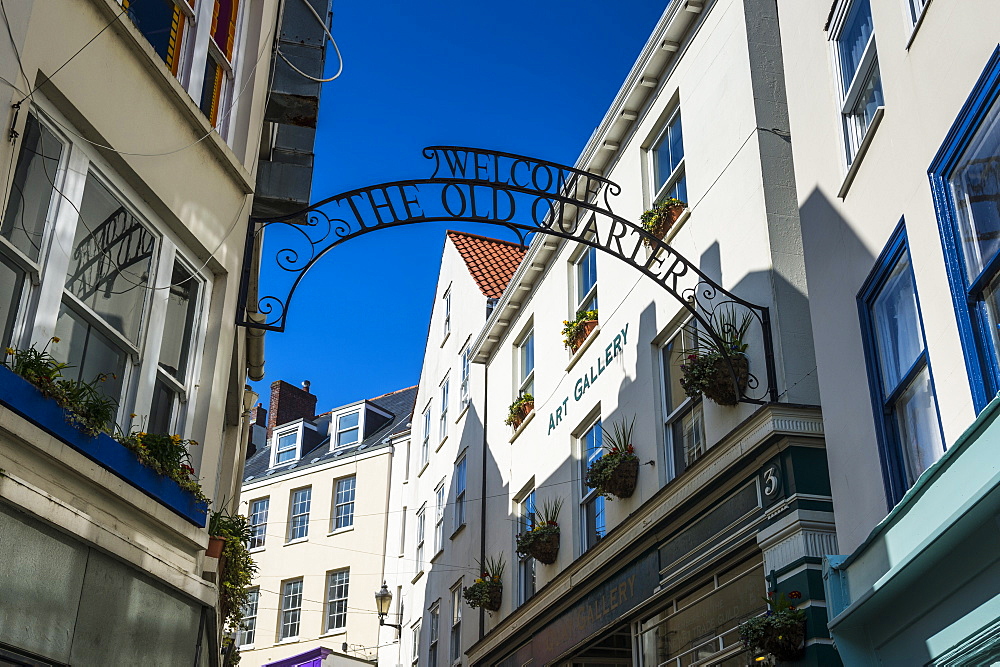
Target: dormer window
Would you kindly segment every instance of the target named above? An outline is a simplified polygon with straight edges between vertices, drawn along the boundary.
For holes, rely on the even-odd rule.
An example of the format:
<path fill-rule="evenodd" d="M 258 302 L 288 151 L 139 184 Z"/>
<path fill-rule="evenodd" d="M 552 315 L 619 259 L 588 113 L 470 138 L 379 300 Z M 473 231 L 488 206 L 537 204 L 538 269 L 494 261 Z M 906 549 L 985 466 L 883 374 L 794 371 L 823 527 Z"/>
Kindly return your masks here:
<path fill-rule="evenodd" d="M 360 425 L 360 411 L 355 411 L 337 417 L 337 426 L 335 440 L 337 448 L 355 444 L 359 441 Z"/>
<path fill-rule="evenodd" d="M 298 440 L 299 434 L 297 429 L 286 433 L 277 435 L 277 442 L 275 456 L 275 465 L 291 461 L 297 458 Z"/>

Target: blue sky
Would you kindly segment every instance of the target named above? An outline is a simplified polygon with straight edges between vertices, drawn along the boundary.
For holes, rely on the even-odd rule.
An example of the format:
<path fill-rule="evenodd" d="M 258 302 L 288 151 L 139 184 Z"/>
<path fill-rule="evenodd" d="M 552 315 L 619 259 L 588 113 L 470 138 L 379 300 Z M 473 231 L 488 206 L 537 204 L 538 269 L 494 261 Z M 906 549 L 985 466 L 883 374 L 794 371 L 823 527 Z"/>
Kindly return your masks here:
<path fill-rule="evenodd" d="M 450 0 L 426 2 L 335 0 L 332 29 L 344 58 L 344 74 L 323 86 L 312 194 L 313 201 L 359 187 L 395 180 L 430 176 L 420 149 L 430 145 L 463 145 L 512 152 L 573 165 L 627 75 L 668 0 L 593 0 L 487 3 Z M 503 228 L 465 223 L 429 223 L 370 233 L 334 249 L 310 271 L 295 294 L 285 333 L 267 333 L 265 344 L 266 379 L 254 385 L 266 407 L 271 382 L 281 379 L 294 384 L 309 379 L 320 411 L 418 383 L 445 229 L 452 228 L 503 238 Z M 327 61 L 328 76 L 337 70 L 332 48 Z M 262 293 L 267 293 L 268 270 L 262 271 Z"/>

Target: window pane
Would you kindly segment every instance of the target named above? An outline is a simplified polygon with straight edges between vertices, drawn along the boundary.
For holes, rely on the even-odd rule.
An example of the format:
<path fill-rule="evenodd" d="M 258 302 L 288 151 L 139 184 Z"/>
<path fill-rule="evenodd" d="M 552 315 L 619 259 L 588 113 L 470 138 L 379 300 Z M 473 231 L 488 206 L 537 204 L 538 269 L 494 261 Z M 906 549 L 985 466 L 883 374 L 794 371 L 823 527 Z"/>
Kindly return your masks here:
<path fill-rule="evenodd" d="M 337 481 L 335 497 L 335 516 L 334 529 L 345 528 L 353 525 L 356 482 L 355 476 Z"/>
<path fill-rule="evenodd" d="M 296 452 L 298 433 L 291 433 L 279 436 L 278 439 L 276 458 L 276 463 L 280 463 L 291 460 L 295 458 Z"/>
<path fill-rule="evenodd" d="M 131 341 L 137 341 L 140 328 L 156 243 L 156 239 L 93 174 L 88 173 L 71 258 L 66 288 L 79 298 Z"/>
<path fill-rule="evenodd" d="M 151 45 L 156 53 L 161 57 L 175 75 L 177 72 L 177 64 L 179 53 L 180 38 L 184 27 L 185 17 L 173 0 L 124 0 L 123 4 L 130 18 Z"/>
<path fill-rule="evenodd" d="M 993 104 L 979 130 L 961 158 L 951 178 L 951 185 L 959 222 L 963 254 L 969 279 L 974 280 L 1000 248 L 1000 100 Z"/>
<path fill-rule="evenodd" d="M 870 6 L 870 0 L 856 0 L 845 23 L 838 42 L 844 93 L 848 90 L 863 56 L 865 48 L 873 32 L 873 25 Z"/>
<path fill-rule="evenodd" d="M 598 495 L 586 504 L 586 548 L 588 549 L 596 545 L 598 541 L 604 537 L 606 533 L 605 508 L 605 500 L 603 496 Z"/>
<path fill-rule="evenodd" d="M 342 571 L 329 574 L 328 593 L 327 631 L 340 628 L 346 627 L 347 603 L 349 584 L 349 571 Z"/>
<path fill-rule="evenodd" d="M 597 305 L 596 293 L 591 299 L 585 299 L 590 291 L 596 284 L 597 279 L 596 270 L 596 249 L 590 247 L 584 254 L 577 264 L 577 285 L 578 311 L 596 309 Z"/>
<path fill-rule="evenodd" d="M 288 540 L 293 540 L 308 537 L 308 526 L 311 501 L 311 488 L 305 488 L 293 492 L 292 496 L 291 511 Z"/>
<path fill-rule="evenodd" d="M 684 360 L 684 352 L 680 335 L 676 335 L 662 350 L 661 358 L 664 380 L 665 400 L 667 415 L 673 413 L 687 398 L 680 381 L 682 374 L 681 366 Z"/>
<path fill-rule="evenodd" d="M 51 204 L 57 170 L 63 150 L 62 144 L 48 129 L 41 125 L 33 115 L 29 115 L 21 139 L 21 145 L 11 185 L 8 203 L 0 229 L 0 234 L 26 255 L 34 261 L 39 259 L 45 224 Z"/>
<path fill-rule="evenodd" d="M 57 320 L 55 334 L 59 341 L 50 347 L 52 356 L 68 364 L 72 367 L 63 372 L 64 377 L 85 382 L 92 382 L 101 378 L 105 379 L 97 384 L 99 389 L 105 396 L 120 401 L 127 357 L 126 352 L 63 303 Z"/>
<path fill-rule="evenodd" d="M 899 436 L 902 446 L 906 469 L 908 486 L 912 486 L 922 472 L 939 459 L 944 452 L 939 425 L 936 401 L 931 387 L 929 371 L 925 366 L 905 390 L 895 405 L 895 414 L 899 428 Z"/>
<path fill-rule="evenodd" d="M 853 108 L 848 115 L 847 120 L 855 125 L 856 131 L 855 135 L 856 139 L 851 149 L 852 153 L 856 151 L 873 120 L 877 109 L 884 104 L 879 66 L 877 61 L 867 76 L 865 86 Z"/>
<path fill-rule="evenodd" d="M 280 638 L 283 639 L 298 636 L 299 632 L 299 627 L 302 596 L 302 580 L 286 583 L 283 590 Z"/>
<path fill-rule="evenodd" d="M 214 127 L 216 122 L 223 78 L 223 68 L 216 62 L 210 54 L 206 59 L 206 67 L 204 75 L 202 92 L 199 107 Z"/>
<path fill-rule="evenodd" d="M 673 435 L 675 454 L 675 463 L 677 475 L 692 464 L 704 453 L 705 448 L 703 408 L 702 402 L 698 402 L 673 425 Z"/>
<path fill-rule="evenodd" d="M 249 519 L 251 528 L 251 538 L 249 544 L 249 548 L 256 548 L 264 546 L 266 539 L 266 528 L 269 509 L 269 498 L 254 501 L 251 506 Z"/>
<path fill-rule="evenodd" d="M 163 380 L 157 379 L 154 384 L 153 394 L 150 411 L 148 429 L 152 433 L 172 433 L 173 410 L 176 394 Z"/>
<path fill-rule="evenodd" d="M 678 112 L 669 122 L 659 142 L 653 149 L 654 159 L 654 169 L 655 191 L 660 190 L 680 163 L 684 156 L 682 133 L 681 117 Z"/>
<path fill-rule="evenodd" d="M 14 323 L 17 315 L 21 295 L 23 291 L 25 274 L 0 253 L 0 346 L 5 347 L 13 345 L 12 336 Z"/>
<path fill-rule="evenodd" d="M 258 609 L 259 597 L 259 590 L 255 589 L 248 592 L 247 602 L 243 609 L 244 619 L 242 623 L 242 629 L 238 637 L 237 644 L 241 646 L 253 644 L 255 639 L 256 618 Z"/>
<path fill-rule="evenodd" d="M 181 264 L 174 262 L 168 298 L 166 321 L 160 350 L 159 363 L 164 370 L 183 382 L 187 369 L 191 340 L 198 303 L 199 284 Z"/>
<path fill-rule="evenodd" d="M 212 38 L 221 51 L 231 61 L 232 57 L 238 6 L 238 0 L 216 0 L 213 19 Z"/>
<path fill-rule="evenodd" d="M 915 285 L 907 251 L 894 268 L 872 306 L 875 326 L 880 367 L 886 396 L 894 391 L 904 375 L 913 365 L 923 350 L 923 332 L 917 308 Z"/>

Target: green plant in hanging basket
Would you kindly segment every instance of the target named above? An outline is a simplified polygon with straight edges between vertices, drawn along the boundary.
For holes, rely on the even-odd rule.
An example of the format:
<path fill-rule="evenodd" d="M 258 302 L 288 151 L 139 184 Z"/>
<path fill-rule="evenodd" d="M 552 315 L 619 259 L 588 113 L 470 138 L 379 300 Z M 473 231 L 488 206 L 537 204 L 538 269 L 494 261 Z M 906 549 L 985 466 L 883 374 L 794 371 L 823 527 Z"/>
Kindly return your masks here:
<path fill-rule="evenodd" d="M 611 433 L 602 427 L 606 452 L 589 466 L 584 479 L 586 485 L 596 490 L 607 499 L 631 497 L 636 487 L 639 463 L 632 444 L 632 434 L 634 426 L 634 417 L 628 422 L 622 421 L 613 423 Z"/>
<path fill-rule="evenodd" d="M 477 561 L 481 574 L 472 585 L 463 588 L 463 598 L 473 608 L 481 607 L 490 611 L 498 611 L 501 605 L 503 584 L 502 580 L 505 564 L 502 553 L 497 557 L 488 557 L 482 562 Z"/>
<path fill-rule="evenodd" d="M 640 218 L 643 229 L 659 239 L 663 238 L 679 218 L 687 206 L 686 202 L 675 198 L 669 198 L 655 204 L 649 209 L 643 212 Z M 648 239 L 644 239 L 645 244 L 650 247 L 654 244 Z"/>
<path fill-rule="evenodd" d="M 703 395 L 721 405 L 736 405 L 749 379 L 749 360 L 745 354 L 748 344 L 744 341 L 754 317 L 748 312 L 739 317 L 734 304 L 713 313 L 710 322 L 715 338 L 696 326 L 690 325 L 685 329 L 694 340 L 694 345 L 682 352 L 680 383 L 687 396 L 696 397 Z M 734 373 L 736 377 L 735 384 L 733 378 Z"/>
<path fill-rule="evenodd" d="M 550 499 L 545 501 L 530 530 L 520 533 L 516 537 L 517 551 L 521 557 L 532 557 L 544 564 L 550 564 L 556 561 L 559 548 L 560 529 L 557 521 L 563 504 L 562 499 Z"/>
<path fill-rule="evenodd" d="M 509 407 L 508 415 L 504 423 L 516 430 L 523 422 L 534 407 L 534 397 L 529 393 L 524 393 L 517 398 Z"/>
<path fill-rule="evenodd" d="M 596 326 L 598 322 L 598 310 L 591 310 L 579 311 L 573 321 L 565 320 L 562 332 L 564 337 L 564 346 L 574 352 L 580 347 Z"/>
<path fill-rule="evenodd" d="M 786 597 L 784 593 L 775 597 L 773 593 L 764 599 L 768 606 L 768 610 L 764 615 L 754 617 L 740 624 L 738 630 L 745 649 L 754 653 L 765 652 L 782 661 L 794 660 L 801 655 L 805 636 L 806 613 L 794 606 L 789 598 L 799 599 L 802 595 L 797 591 L 793 591 Z"/>

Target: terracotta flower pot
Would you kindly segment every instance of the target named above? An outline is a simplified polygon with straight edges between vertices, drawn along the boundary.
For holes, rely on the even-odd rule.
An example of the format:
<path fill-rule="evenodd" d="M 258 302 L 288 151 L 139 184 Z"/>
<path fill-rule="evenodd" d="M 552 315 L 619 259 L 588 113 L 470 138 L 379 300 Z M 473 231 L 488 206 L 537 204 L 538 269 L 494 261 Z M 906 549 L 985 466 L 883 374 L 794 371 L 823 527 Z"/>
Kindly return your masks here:
<path fill-rule="evenodd" d="M 534 408 L 534 401 L 529 401 L 522 404 L 519 408 L 519 418 L 514 421 L 511 425 L 514 430 L 517 430 Z"/>
<path fill-rule="evenodd" d="M 581 328 L 574 339 L 571 350 L 574 354 L 591 334 L 597 326 L 598 322 L 597 320 L 587 320 L 582 323 Z"/>
<path fill-rule="evenodd" d="M 226 540 L 222 537 L 214 536 L 210 536 L 209 544 L 206 550 L 206 557 L 219 558 L 222 554 Z"/>
<path fill-rule="evenodd" d="M 664 213 L 658 216 L 649 232 L 658 239 L 662 239 L 677 221 L 685 209 L 685 206 L 676 205 L 667 208 Z M 651 240 L 644 238 L 643 240 L 647 247 L 652 247 L 655 245 Z"/>
<path fill-rule="evenodd" d="M 637 458 L 630 458 L 622 461 L 617 465 L 613 472 L 607 480 L 602 490 L 622 499 L 631 497 L 633 495 L 637 482 L 639 462 Z"/>
<path fill-rule="evenodd" d="M 743 391 L 746 388 L 749 376 L 749 361 L 744 354 L 733 354 L 730 358 L 736 375 L 738 386 L 734 385 L 729 365 L 724 357 L 716 358 L 714 365 L 714 371 L 710 383 L 702 389 L 706 397 L 721 405 L 732 406 L 737 404 Z"/>

